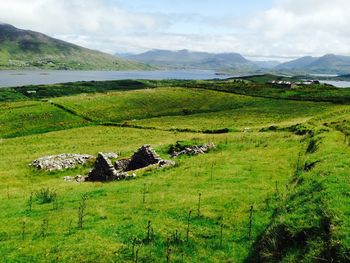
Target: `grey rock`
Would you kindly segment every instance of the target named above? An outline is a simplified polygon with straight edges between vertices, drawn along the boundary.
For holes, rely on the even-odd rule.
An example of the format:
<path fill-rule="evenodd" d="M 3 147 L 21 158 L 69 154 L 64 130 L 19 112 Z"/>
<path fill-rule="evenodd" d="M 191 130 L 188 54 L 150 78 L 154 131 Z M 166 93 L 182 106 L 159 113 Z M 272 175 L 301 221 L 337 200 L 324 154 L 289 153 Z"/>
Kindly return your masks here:
<path fill-rule="evenodd" d="M 74 177 L 70 176 L 65 176 L 64 179 L 66 182 L 82 182 L 86 181 L 86 179 L 87 177 L 82 175 L 78 175 Z"/>
<path fill-rule="evenodd" d="M 131 158 L 127 158 L 129 159 L 125 159 L 117 160 L 114 165 L 115 169 L 119 171 L 126 171 L 127 168 L 131 160 Z"/>
<path fill-rule="evenodd" d="M 115 165 L 114 166 L 116 170 L 121 171 L 131 171 L 152 166 L 160 168 L 172 166 L 176 165 L 175 164 L 175 162 L 168 160 L 163 160 L 155 151 L 150 145 L 144 145 L 141 147 L 129 158 L 116 161 Z"/>
<path fill-rule="evenodd" d="M 128 180 L 135 179 L 136 178 L 136 174 L 134 173 L 130 175 L 129 175 L 124 179 Z"/>
<path fill-rule="evenodd" d="M 69 182 L 71 182 L 75 179 L 71 176 L 65 176 L 64 179 L 64 181 Z"/>
<path fill-rule="evenodd" d="M 74 177 L 74 180 L 77 182 L 85 182 L 87 180 L 87 176 L 79 175 L 78 175 Z"/>
<path fill-rule="evenodd" d="M 70 168 L 74 168 L 78 166 L 78 165 L 82 165 L 86 163 L 88 161 L 94 158 L 95 157 L 90 155 L 84 154 L 62 154 L 58 155 L 46 156 L 33 161 L 30 165 L 40 170 L 51 171 L 62 170 Z"/>
<path fill-rule="evenodd" d="M 138 149 L 133 155 L 127 165 L 125 171 L 130 171 L 139 169 L 152 165 L 157 164 L 162 160 L 160 157 L 150 145 L 144 145 Z"/>
<path fill-rule="evenodd" d="M 114 159 L 118 158 L 118 154 L 113 152 L 107 152 L 102 154 L 104 155 L 104 156 L 110 159 Z"/>
<path fill-rule="evenodd" d="M 110 159 L 103 154 L 104 153 L 99 153 L 97 158 L 93 169 L 91 170 L 86 179 L 86 181 L 93 181 L 91 182 L 97 181 L 101 182 L 117 180 L 125 179 L 128 175 L 128 174 L 122 171 L 117 171 L 114 167 Z"/>
<path fill-rule="evenodd" d="M 158 164 L 160 169 L 161 168 L 176 166 L 175 165 L 176 163 L 174 161 L 168 160 L 161 160 Z"/>
<path fill-rule="evenodd" d="M 174 151 L 175 152 L 171 153 L 171 157 L 174 157 L 172 158 L 182 155 L 193 155 L 204 154 L 208 152 L 212 149 L 216 148 L 215 144 L 211 143 L 207 144 L 199 146 L 195 145 L 196 146 L 187 147 L 183 150 L 178 152 Z"/>

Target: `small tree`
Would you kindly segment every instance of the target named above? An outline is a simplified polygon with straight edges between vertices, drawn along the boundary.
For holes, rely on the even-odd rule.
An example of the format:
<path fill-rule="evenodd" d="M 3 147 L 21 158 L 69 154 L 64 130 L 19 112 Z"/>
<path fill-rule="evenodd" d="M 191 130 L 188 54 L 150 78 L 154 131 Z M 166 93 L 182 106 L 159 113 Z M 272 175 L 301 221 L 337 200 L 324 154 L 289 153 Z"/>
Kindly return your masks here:
<path fill-rule="evenodd" d="M 84 218 L 86 214 L 85 213 L 87 197 L 87 194 L 83 194 L 79 203 L 78 212 L 78 227 L 79 229 L 83 229 Z"/>

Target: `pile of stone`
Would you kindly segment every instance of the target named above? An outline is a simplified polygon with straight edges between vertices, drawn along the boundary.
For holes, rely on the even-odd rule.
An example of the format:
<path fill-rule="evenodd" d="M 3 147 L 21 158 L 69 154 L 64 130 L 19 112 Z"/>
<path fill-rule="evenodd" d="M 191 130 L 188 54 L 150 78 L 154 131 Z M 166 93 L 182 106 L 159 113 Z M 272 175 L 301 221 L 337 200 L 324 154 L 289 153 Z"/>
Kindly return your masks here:
<path fill-rule="evenodd" d="M 175 162 L 168 160 L 163 160 L 150 145 L 143 145 L 129 158 L 116 161 L 113 166 L 112 160 L 118 158 L 117 154 L 112 152 L 110 153 L 99 153 L 97 157 L 93 168 L 87 176 L 80 175 L 74 176 L 65 176 L 63 180 L 70 182 L 82 182 L 86 181 L 95 182 L 105 182 L 109 181 L 130 179 L 136 177 L 135 173 L 129 174 L 128 172 L 148 167 L 162 168 L 168 166 L 174 166 Z M 30 165 L 40 170 L 51 171 L 62 170 L 70 168 L 74 168 L 85 163 L 90 160 L 94 160 L 96 157 L 86 154 L 59 154 L 61 155 L 48 156 L 35 160 Z"/>
<path fill-rule="evenodd" d="M 177 157 L 181 155 L 195 155 L 208 153 L 210 150 L 216 148 L 215 144 L 211 143 L 210 143 L 208 144 L 207 144 L 199 146 L 195 145 L 196 146 L 189 146 L 180 151 L 174 151 L 171 153 L 170 154 L 173 158 Z"/>
<path fill-rule="evenodd" d="M 40 170 L 50 171 L 65 170 L 63 169 L 74 168 L 78 166 L 78 165 L 82 165 L 86 163 L 88 161 L 94 159 L 94 156 L 89 155 L 85 154 L 61 154 L 59 155 L 55 155 L 43 157 L 33 161 L 30 165 Z"/>
<path fill-rule="evenodd" d="M 103 155 L 109 159 L 114 159 L 118 158 L 118 154 L 113 152 L 105 152 L 107 153 L 102 153 Z"/>
<path fill-rule="evenodd" d="M 101 153 L 99 153 L 95 163 L 94 167 L 87 176 L 86 181 L 96 182 L 97 181 L 102 182 L 118 180 L 126 179 L 129 177 L 128 173 L 124 172 L 125 171 L 116 170 L 112 163 L 112 162 L 105 154 Z"/>
<path fill-rule="evenodd" d="M 85 182 L 87 177 L 88 176 L 79 175 L 75 175 L 77 176 L 72 177 L 74 176 L 65 176 L 64 179 L 66 182 L 80 182 L 78 183 L 82 182 Z"/>
<path fill-rule="evenodd" d="M 167 166 L 172 166 L 176 164 L 172 161 L 168 160 L 163 160 L 155 151 L 150 145 L 144 145 L 138 149 L 132 156 L 131 158 L 121 160 L 116 162 L 114 167 L 118 170 L 127 171 L 131 171 L 143 168 L 150 166 L 157 166 L 160 168 Z"/>
<path fill-rule="evenodd" d="M 162 168 L 168 166 L 172 166 L 176 164 L 172 161 L 168 160 L 163 160 L 154 150 L 150 145 L 144 145 L 138 149 L 130 158 L 119 160 L 113 165 L 110 159 L 102 153 L 99 153 L 94 167 L 89 174 L 86 179 L 86 181 L 101 181 L 101 182 L 118 180 L 129 179 L 136 177 L 136 174 L 129 175 L 128 172 L 152 166 L 158 168 Z"/>

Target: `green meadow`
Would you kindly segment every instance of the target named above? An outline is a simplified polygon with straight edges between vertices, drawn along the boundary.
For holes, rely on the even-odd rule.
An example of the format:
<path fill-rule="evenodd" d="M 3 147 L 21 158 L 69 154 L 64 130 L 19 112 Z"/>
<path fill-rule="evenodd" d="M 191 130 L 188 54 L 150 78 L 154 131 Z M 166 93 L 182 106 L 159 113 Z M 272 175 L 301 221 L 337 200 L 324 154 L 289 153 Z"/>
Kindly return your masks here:
<path fill-rule="evenodd" d="M 70 91 L 75 83 L 5 89 L 0 92 L 0 262 L 350 262 L 350 188 L 348 175 L 350 159 L 349 137 L 350 129 L 348 91 L 335 91 L 333 95 L 330 88 L 314 87 L 316 93 L 309 97 L 310 87 L 298 90 L 299 98 L 284 96 L 288 91 L 277 87 L 263 86 L 256 78 L 242 82 L 234 81 L 173 81 L 97 82 L 76 84 L 78 90 Z M 44 156 L 65 153 L 80 153 L 96 155 L 100 152 L 117 152 L 121 158 L 128 157 L 142 145 L 151 144 L 163 159 L 169 159 L 168 148 L 178 141 L 191 144 L 215 143 L 217 147 L 206 154 L 194 156 L 182 156 L 174 159 L 176 167 L 160 169 L 143 169 L 135 171 L 137 179 L 104 183 L 80 182 L 65 182 L 63 177 L 89 173 L 92 163 L 69 170 L 52 172 L 38 171 L 28 165 L 35 159 Z M 55 194 L 53 199 L 42 199 L 39 193 L 43 189 Z M 79 211 L 84 206 L 83 227 L 79 225 Z M 267 98 L 269 89 L 273 89 L 271 98 Z M 38 93 L 26 93 L 35 89 Z"/>

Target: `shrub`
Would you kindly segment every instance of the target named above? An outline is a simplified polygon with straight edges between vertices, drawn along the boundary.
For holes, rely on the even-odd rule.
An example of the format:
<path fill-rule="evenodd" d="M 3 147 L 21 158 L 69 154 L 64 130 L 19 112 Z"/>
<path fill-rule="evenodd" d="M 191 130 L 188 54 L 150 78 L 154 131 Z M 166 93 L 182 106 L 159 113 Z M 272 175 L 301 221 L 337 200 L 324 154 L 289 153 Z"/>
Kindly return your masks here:
<path fill-rule="evenodd" d="M 35 196 L 36 202 L 40 204 L 45 204 L 50 203 L 56 200 L 57 194 L 55 189 L 45 188 L 41 188 L 40 190 L 36 191 Z"/>

